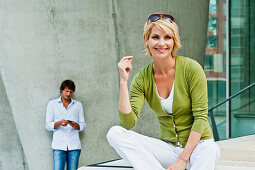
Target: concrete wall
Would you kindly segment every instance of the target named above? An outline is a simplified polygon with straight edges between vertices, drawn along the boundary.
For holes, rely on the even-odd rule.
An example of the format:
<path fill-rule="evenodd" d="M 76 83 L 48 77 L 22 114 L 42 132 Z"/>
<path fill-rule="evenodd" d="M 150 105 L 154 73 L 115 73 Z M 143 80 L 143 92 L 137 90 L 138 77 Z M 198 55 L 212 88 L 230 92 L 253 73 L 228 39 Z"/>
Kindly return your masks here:
<path fill-rule="evenodd" d="M 11 111 L 24 152 L 30 170 L 50 169 L 53 163 L 52 158 L 52 152 L 50 146 L 52 138 L 52 133 L 46 131 L 44 127 L 45 119 L 45 112 L 48 101 L 59 96 L 58 87 L 63 79 L 73 79 L 77 87 L 74 97 L 83 104 L 87 125 L 87 129 L 80 134 L 83 149 L 80 159 L 80 166 L 96 162 L 117 158 L 117 155 L 107 142 L 105 136 L 110 127 L 119 123 L 117 114 L 118 92 L 118 78 L 117 63 L 122 56 L 129 55 L 134 55 L 134 70 L 131 76 L 152 60 L 144 55 L 142 34 L 144 25 L 150 13 L 169 13 L 176 17 L 176 21 L 179 26 L 183 48 L 179 54 L 194 58 L 203 64 L 208 13 L 208 1 L 200 0 L 188 0 L 184 1 L 172 0 L 97 0 L 77 0 L 73 1 L 65 0 L 25 0 L 9 0 L 0 2 L 0 66 L 4 87 L 0 92 L 6 92 L 7 96 L 1 97 L 10 102 L 7 108 Z M 150 136 L 158 137 L 158 125 L 153 114 L 146 104 L 135 130 Z M 11 127 L 3 129 L 8 132 L 4 136 L 14 132 L 9 129 L 16 129 Z M 17 150 L 17 160 L 21 159 L 22 151 Z M 5 116 L 1 114 L 1 121 Z M 15 140 L 18 144 L 18 136 Z"/>

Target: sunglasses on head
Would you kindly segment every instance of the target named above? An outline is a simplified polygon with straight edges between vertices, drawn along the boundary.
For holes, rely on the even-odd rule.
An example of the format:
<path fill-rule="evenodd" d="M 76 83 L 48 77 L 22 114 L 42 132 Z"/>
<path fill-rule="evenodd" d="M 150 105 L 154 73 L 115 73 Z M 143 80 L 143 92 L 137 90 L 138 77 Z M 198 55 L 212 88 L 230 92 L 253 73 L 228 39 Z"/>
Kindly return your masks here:
<path fill-rule="evenodd" d="M 171 23 L 175 21 L 174 17 L 170 15 L 166 14 L 153 14 L 149 16 L 148 21 L 153 22 L 154 22 L 162 18 L 169 21 Z"/>

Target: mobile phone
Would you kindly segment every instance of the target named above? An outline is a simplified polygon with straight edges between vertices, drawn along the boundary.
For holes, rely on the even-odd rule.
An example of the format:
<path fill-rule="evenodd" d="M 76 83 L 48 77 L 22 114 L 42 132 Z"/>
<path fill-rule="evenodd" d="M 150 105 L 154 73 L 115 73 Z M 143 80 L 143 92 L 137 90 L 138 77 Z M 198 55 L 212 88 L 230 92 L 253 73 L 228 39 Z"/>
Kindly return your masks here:
<path fill-rule="evenodd" d="M 72 123 L 72 121 L 70 120 L 66 120 L 70 123 Z"/>

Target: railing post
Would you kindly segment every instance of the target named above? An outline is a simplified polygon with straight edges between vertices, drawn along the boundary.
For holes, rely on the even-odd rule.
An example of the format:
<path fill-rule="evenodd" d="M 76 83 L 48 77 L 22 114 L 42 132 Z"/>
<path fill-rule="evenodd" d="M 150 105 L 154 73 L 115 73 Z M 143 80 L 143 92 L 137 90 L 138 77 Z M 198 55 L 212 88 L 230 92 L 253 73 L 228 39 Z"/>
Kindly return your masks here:
<path fill-rule="evenodd" d="M 213 129 L 213 134 L 215 141 L 219 141 L 220 140 L 219 137 L 218 131 L 216 125 L 214 117 L 212 110 L 209 110 L 209 114 L 211 118 L 212 128 L 213 128 L 212 131 Z"/>
<path fill-rule="evenodd" d="M 226 98 L 229 98 L 230 92 L 230 59 L 230 13 L 229 8 L 230 10 L 229 1 L 231 0 L 226 0 Z M 230 112 L 229 107 L 229 102 L 227 102 L 226 105 L 226 138 L 228 139 L 230 136 L 230 121 L 229 116 Z"/>

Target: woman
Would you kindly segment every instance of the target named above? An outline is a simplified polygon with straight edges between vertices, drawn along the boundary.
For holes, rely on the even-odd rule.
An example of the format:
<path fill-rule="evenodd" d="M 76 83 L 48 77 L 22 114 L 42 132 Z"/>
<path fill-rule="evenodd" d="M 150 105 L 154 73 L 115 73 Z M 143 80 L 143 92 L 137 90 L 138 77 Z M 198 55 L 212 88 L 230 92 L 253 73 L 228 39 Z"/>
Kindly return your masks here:
<path fill-rule="evenodd" d="M 166 14 L 152 14 L 148 19 L 144 27 L 144 42 L 147 53 L 152 57 L 153 62 L 144 68 L 135 75 L 132 81 L 129 95 L 127 83 L 128 84 L 129 73 L 132 71 L 132 56 L 123 57 L 118 64 L 120 78 L 119 115 L 121 126 L 113 126 L 107 134 L 107 138 L 111 146 L 116 150 L 119 155 L 133 166 L 137 170 L 182 170 L 186 169 L 195 170 L 213 170 L 220 154 L 219 148 L 213 139 L 212 132 L 208 122 L 208 110 L 207 87 L 206 78 L 202 68 L 196 61 L 188 58 L 176 55 L 176 51 L 181 47 L 178 27 L 173 17 Z M 139 117 L 140 112 L 144 104 L 145 98 L 157 116 L 160 127 L 160 140 L 141 135 L 135 132 L 130 130 L 135 124 Z"/>

